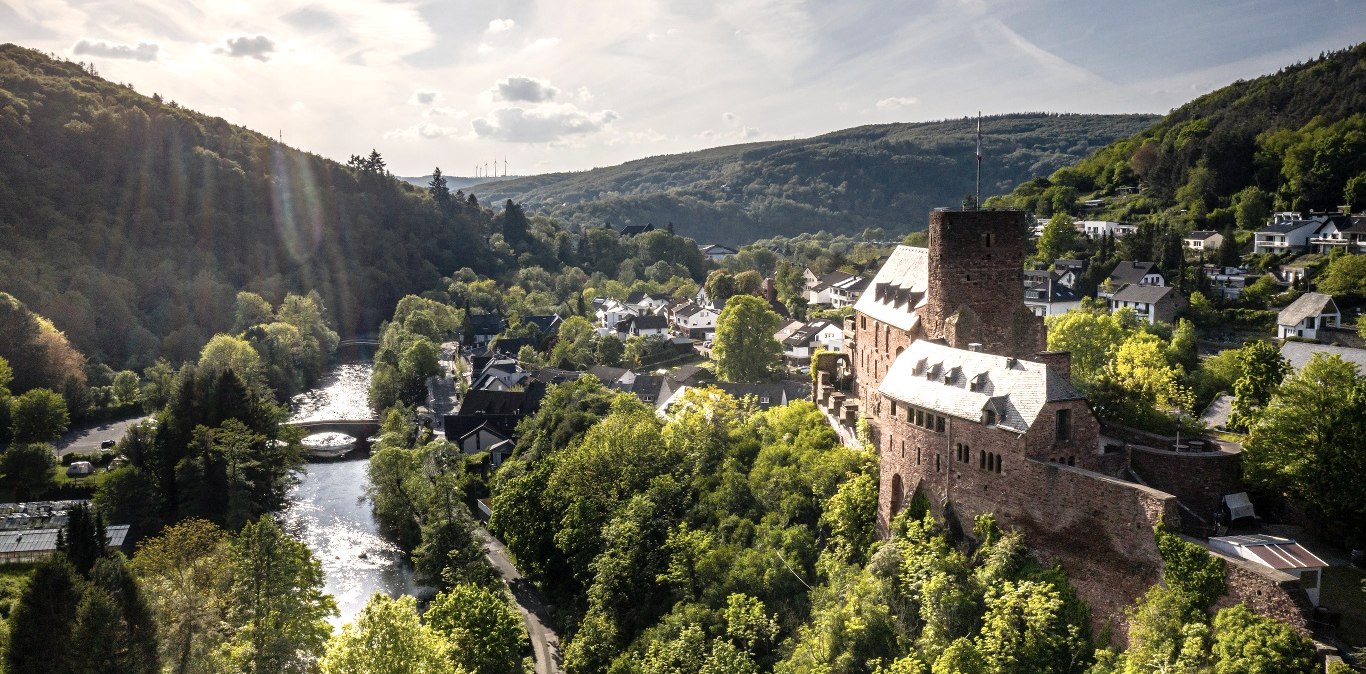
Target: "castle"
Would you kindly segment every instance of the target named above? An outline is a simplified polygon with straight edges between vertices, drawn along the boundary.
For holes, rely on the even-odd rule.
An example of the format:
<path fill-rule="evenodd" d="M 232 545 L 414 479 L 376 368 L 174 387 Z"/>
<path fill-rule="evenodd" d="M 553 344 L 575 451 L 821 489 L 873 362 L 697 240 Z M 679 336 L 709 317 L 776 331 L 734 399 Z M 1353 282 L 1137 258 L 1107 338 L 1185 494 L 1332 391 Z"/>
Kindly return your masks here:
<path fill-rule="evenodd" d="M 1123 609 L 1161 579 L 1162 563 L 1151 531 L 1160 521 L 1179 526 L 1183 511 L 1193 512 L 1173 494 L 1126 478 L 1132 462 L 1146 461 L 1153 474 L 1171 477 L 1160 486 L 1198 496 L 1223 485 L 1182 484 L 1180 475 L 1227 472 L 1227 463 L 1179 464 L 1187 460 L 1109 451 L 1101 443 L 1101 428 L 1087 400 L 1070 382 L 1070 354 L 1045 351 L 1044 323 L 1020 302 L 1028 229 L 1021 211 L 935 211 L 930 214 L 928 247 L 899 246 L 877 273 L 845 323 L 847 350 L 837 368 L 818 371 L 816 399 L 844 423 L 860 416 L 868 420 L 881 465 L 877 529 L 885 536 L 892 518 L 918 494 L 953 528 L 970 532 L 975 516 L 991 512 L 1004 527 L 1022 531 L 1032 549 L 1047 562 L 1059 562 L 1093 611 L 1094 626 L 1123 625 Z M 1292 582 L 1231 564 L 1228 603 L 1244 601 L 1256 609 L 1303 626 L 1303 601 Z"/>

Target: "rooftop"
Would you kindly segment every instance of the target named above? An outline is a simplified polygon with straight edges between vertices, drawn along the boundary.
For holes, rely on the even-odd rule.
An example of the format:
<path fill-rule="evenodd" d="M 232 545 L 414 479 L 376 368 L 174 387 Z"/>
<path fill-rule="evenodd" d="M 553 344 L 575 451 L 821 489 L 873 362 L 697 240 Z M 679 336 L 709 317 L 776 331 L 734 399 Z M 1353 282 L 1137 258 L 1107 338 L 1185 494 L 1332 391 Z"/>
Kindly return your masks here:
<path fill-rule="evenodd" d="M 1338 313 L 1338 309 L 1331 296 L 1315 292 L 1307 292 L 1279 312 L 1276 324 L 1284 326 L 1295 326 L 1300 324 L 1304 319 L 1326 313 Z"/>
<path fill-rule="evenodd" d="M 918 319 L 915 308 L 923 303 L 928 289 L 928 249 L 899 245 L 879 270 L 854 306 L 855 311 L 903 330 L 911 330 Z"/>

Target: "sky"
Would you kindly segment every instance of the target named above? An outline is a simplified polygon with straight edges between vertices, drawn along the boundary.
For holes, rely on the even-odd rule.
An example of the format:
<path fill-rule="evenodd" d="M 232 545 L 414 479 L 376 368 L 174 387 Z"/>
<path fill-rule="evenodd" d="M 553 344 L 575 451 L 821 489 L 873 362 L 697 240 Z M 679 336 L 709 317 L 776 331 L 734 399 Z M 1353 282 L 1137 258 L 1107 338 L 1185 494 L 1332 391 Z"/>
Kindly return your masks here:
<path fill-rule="evenodd" d="M 644 157 L 752 141 L 805 137 L 865 124 L 924 121 L 1009 112 L 1162 113 L 1237 79 L 1251 78 L 1366 39 L 1366 0 L 1151 0 L 1136 3 L 1107 0 L 488 0 L 476 3 L 463 0 L 216 0 L 0 0 L 0 40 L 95 64 L 101 76 L 264 133 L 282 136 L 286 144 L 340 160 L 377 149 L 396 175 L 421 176 L 440 166 L 447 175 L 470 176 L 506 163 L 511 175 L 584 170 Z"/>

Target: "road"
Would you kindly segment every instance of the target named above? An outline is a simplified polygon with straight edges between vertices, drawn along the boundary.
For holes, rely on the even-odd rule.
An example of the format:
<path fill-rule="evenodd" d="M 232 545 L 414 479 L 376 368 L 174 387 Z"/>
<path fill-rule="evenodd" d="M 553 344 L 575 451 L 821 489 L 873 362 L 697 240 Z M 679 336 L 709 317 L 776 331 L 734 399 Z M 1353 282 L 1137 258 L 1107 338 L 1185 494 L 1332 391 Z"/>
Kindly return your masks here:
<path fill-rule="evenodd" d="M 141 417 L 105 423 L 97 426 L 81 429 L 72 430 L 62 436 L 54 446 L 59 456 L 71 453 L 93 453 L 99 451 L 101 443 L 106 440 L 121 440 L 129 427 L 150 417 L 142 416 Z"/>
<path fill-rule="evenodd" d="M 527 631 L 532 646 L 536 674 L 560 674 L 561 657 L 556 633 L 552 630 L 548 610 L 532 583 L 521 576 L 509 559 L 505 547 L 483 528 L 479 527 L 475 532 L 483 541 L 487 557 L 509 588 L 517 602 L 524 619 Z"/>

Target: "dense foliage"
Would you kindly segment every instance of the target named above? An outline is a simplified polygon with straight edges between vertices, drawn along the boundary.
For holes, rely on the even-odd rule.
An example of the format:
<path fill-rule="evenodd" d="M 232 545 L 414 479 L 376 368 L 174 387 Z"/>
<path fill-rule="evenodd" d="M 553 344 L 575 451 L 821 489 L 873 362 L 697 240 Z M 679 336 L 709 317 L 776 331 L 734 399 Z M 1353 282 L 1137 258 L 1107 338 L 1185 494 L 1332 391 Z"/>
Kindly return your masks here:
<path fill-rule="evenodd" d="M 653 157 L 584 172 L 553 174 L 496 182 L 479 188 L 494 200 L 513 199 L 574 226 L 674 224 L 679 232 L 702 241 L 735 245 L 770 236 L 825 230 L 852 234 L 870 226 L 901 234 L 924 227 L 920 215 L 937 206 L 957 206 L 974 187 L 975 118 L 926 123 L 873 125 L 839 131 L 808 139 L 744 144 L 677 155 Z M 1072 163 L 1097 147 L 1146 127 L 1157 119 L 1150 115 L 1074 115 L 1022 114 L 983 118 L 983 184 L 988 193 L 1008 191 L 1021 182 Z"/>
<path fill-rule="evenodd" d="M 1366 183 L 1366 73 L 1366 44 L 1360 44 L 1248 81 L 1239 81 L 1183 105 L 1146 130 L 1105 147 L 1080 162 L 1018 186 L 1006 200 L 988 201 L 988 205 L 1013 205 L 1046 217 L 1058 211 L 1079 213 L 1078 197 L 1092 195 L 1107 199 L 1103 208 L 1089 217 L 1133 221 L 1149 215 L 1181 224 L 1184 230 L 1254 229 L 1263 225 L 1271 210 L 1326 211 L 1345 204 L 1360 210 Z"/>

